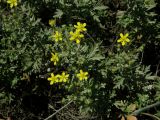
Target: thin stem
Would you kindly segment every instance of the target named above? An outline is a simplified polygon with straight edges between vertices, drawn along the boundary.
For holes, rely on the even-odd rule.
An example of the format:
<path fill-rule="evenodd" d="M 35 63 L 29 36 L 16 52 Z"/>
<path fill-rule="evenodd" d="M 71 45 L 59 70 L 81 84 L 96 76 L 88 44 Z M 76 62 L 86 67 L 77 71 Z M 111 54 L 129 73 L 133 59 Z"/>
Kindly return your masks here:
<path fill-rule="evenodd" d="M 156 102 L 158 103 L 155 103 L 151 105 L 149 105 L 143 108 L 137 110 L 132 113 L 132 115 L 135 115 L 136 116 L 140 114 L 140 113 L 150 109 L 151 108 L 155 107 L 160 106 L 160 102 Z"/>
<path fill-rule="evenodd" d="M 160 118 L 154 115 L 147 113 L 142 113 L 142 115 L 145 115 L 153 118 L 157 120 L 160 120 Z"/>
<path fill-rule="evenodd" d="M 48 120 L 54 116 L 55 115 L 66 107 L 71 103 L 74 101 L 71 101 L 69 102 L 58 110 L 54 113 L 43 120 Z"/>

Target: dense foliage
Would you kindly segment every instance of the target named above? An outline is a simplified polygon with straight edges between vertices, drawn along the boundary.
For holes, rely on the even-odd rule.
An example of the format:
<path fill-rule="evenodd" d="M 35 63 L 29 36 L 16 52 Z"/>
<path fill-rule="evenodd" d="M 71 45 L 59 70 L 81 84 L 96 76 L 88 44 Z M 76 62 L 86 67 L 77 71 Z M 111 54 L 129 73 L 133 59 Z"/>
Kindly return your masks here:
<path fill-rule="evenodd" d="M 9 117 L 14 120 L 39 120 L 44 119 L 61 108 L 64 108 L 51 118 L 61 120 L 70 120 L 109 119 L 114 120 L 127 118 L 127 120 L 138 119 L 149 119 L 156 116 L 160 117 L 160 113 L 158 107 L 151 108 L 146 110 L 150 117 L 145 117 L 140 114 L 134 117 L 134 111 L 160 101 L 160 23 L 160 2 L 155 0 L 0 0 L 0 48 L 1 52 L 0 57 L 0 119 Z M 64 107 L 65 103 L 68 105 Z"/>

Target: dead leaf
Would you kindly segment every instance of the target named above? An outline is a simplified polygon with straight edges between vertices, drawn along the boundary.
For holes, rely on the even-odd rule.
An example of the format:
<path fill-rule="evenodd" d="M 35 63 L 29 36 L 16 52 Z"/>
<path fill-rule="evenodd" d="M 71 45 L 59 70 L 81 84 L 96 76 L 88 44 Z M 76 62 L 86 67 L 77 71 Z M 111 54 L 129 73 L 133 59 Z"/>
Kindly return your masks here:
<path fill-rule="evenodd" d="M 127 116 L 127 120 L 137 120 L 137 118 L 135 116 L 129 115 Z"/>
<path fill-rule="evenodd" d="M 124 116 L 122 116 L 121 120 L 125 120 Z"/>
<path fill-rule="evenodd" d="M 7 120 L 12 120 L 11 117 L 7 117 Z"/>
<path fill-rule="evenodd" d="M 23 73 L 23 78 L 22 76 L 21 80 L 25 80 L 29 82 L 30 82 L 30 78 L 28 74 L 27 73 Z"/>

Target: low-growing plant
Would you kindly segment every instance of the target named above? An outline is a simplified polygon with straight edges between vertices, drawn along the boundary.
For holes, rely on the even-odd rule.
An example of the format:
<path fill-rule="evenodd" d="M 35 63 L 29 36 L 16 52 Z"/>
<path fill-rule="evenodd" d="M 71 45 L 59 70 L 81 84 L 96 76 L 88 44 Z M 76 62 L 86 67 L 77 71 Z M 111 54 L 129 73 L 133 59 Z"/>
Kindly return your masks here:
<path fill-rule="evenodd" d="M 94 119 L 123 119 L 133 115 L 140 115 L 138 114 L 133 114 L 135 110 L 140 109 L 155 102 L 159 101 L 159 63 L 157 63 L 159 57 L 158 53 L 159 39 L 159 22 L 157 18 L 159 15 L 155 14 L 154 10 L 157 2 L 153 0 L 117 1 L 84 0 L 80 1 L 76 0 L 54 0 L 46 0 L 42 1 L 38 0 L 33 1 L 3 0 L 0 3 L 0 47 L 1 51 L 0 58 L 0 110 L 4 117 L 12 116 L 16 119 L 48 119 L 47 117 L 55 119 Z M 157 55 L 154 64 L 156 66 L 156 73 L 153 69 L 153 64 L 145 64 L 146 56 L 146 52 L 151 44 L 156 49 L 154 55 Z M 113 10 L 112 5 L 117 9 Z M 67 111 L 67 106 L 71 109 Z M 56 112 L 50 116 L 55 110 Z M 156 109 L 153 113 L 155 115 Z"/>
<path fill-rule="evenodd" d="M 132 42 L 127 38 L 128 34 L 124 35 L 120 34 L 121 38 L 116 41 L 122 43 L 118 45 L 118 48 L 114 48 L 107 55 L 103 52 L 104 48 L 100 47 L 102 43 L 96 43 L 93 38 L 85 36 L 76 29 L 74 33 L 73 31 L 78 25 L 82 27 L 82 30 L 86 31 L 85 26 L 87 24 L 78 22 L 77 25 L 74 25 L 74 29 L 70 24 L 70 27 L 64 26 L 60 30 L 55 32 L 53 36 L 53 40 L 55 43 L 50 51 L 55 51 L 55 54 L 52 53 L 51 61 L 53 61 L 53 70 L 50 77 L 48 79 L 51 85 L 55 83 L 56 84 L 62 82 L 64 86 L 68 92 L 68 94 L 64 100 L 65 101 L 72 101 L 79 105 L 81 113 L 94 115 L 96 112 L 100 115 L 106 115 L 108 118 L 115 119 L 118 117 L 110 113 L 115 109 L 120 112 L 118 114 L 130 113 L 133 111 L 129 106 L 133 104 L 138 108 L 142 107 L 155 101 L 149 100 L 152 94 L 151 90 L 154 88 L 149 88 L 152 84 L 151 80 L 153 79 L 150 72 L 149 68 L 141 64 L 142 61 L 139 60 L 139 54 L 143 51 L 144 45 L 135 50 L 130 50 L 126 42 Z M 62 77 L 61 72 L 64 76 L 62 81 L 61 77 Z"/>

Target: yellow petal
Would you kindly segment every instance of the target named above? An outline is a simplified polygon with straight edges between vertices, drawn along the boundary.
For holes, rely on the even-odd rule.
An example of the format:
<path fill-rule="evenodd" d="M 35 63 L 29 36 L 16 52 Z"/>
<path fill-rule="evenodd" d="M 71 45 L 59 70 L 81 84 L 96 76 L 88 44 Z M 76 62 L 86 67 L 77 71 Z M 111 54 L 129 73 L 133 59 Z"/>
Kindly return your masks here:
<path fill-rule="evenodd" d="M 127 32 L 124 37 L 126 37 L 126 39 L 129 35 Z"/>
<path fill-rule="evenodd" d="M 126 42 L 130 42 L 130 41 L 127 37 Z"/>
<path fill-rule="evenodd" d="M 65 80 L 64 78 L 63 82 L 67 82 L 66 78 Z"/>
<path fill-rule="evenodd" d="M 77 77 L 81 76 L 79 75 L 81 74 L 77 74 Z"/>
<path fill-rule="evenodd" d="M 82 38 L 85 36 L 82 34 L 80 34 L 79 37 Z"/>
<path fill-rule="evenodd" d="M 88 75 L 88 72 L 83 73 L 86 75 Z"/>
<path fill-rule="evenodd" d="M 80 69 L 80 73 L 83 73 L 82 69 L 81 71 Z"/>
<path fill-rule="evenodd" d="M 15 3 L 15 6 L 17 6 L 17 3 Z"/>
<path fill-rule="evenodd" d="M 62 72 L 62 75 L 65 75 L 65 72 Z"/>
<path fill-rule="evenodd" d="M 72 41 L 75 39 L 72 37 L 69 39 Z"/>
<path fill-rule="evenodd" d="M 54 82 L 52 81 L 51 80 L 50 85 L 53 85 Z"/>
<path fill-rule="evenodd" d="M 13 4 L 10 4 L 10 8 L 13 8 Z"/>
<path fill-rule="evenodd" d="M 77 22 L 78 27 L 80 24 L 80 22 Z"/>
<path fill-rule="evenodd" d="M 84 27 L 83 31 L 87 31 L 86 27 L 85 29 Z"/>
<path fill-rule="evenodd" d="M 121 42 L 123 40 L 119 39 L 118 38 L 117 42 Z"/>
<path fill-rule="evenodd" d="M 123 46 L 126 44 L 123 40 L 122 45 Z"/>
<path fill-rule="evenodd" d="M 11 4 L 10 3 L 12 2 L 8 0 L 7 3 Z"/>
<path fill-rule="evenodd" d="M 123 36 L 123 34 L 121 32 L 120 35 L 121 39 Z"/>
<path fill-rule="evenodd" d="M 70 31 L 70 35 L 73 35 L 73 31 Z"/>
<path fill-rule="evenodd" d="M 51 77 L 54 77 L 54 75 L 55 74 L 51 73 Z"/>
<path fill-rule="evenodd" d="M 78 39 L 76 39 L 76 43 L 79 44 L 80 42 L 80 40 Z"/>

